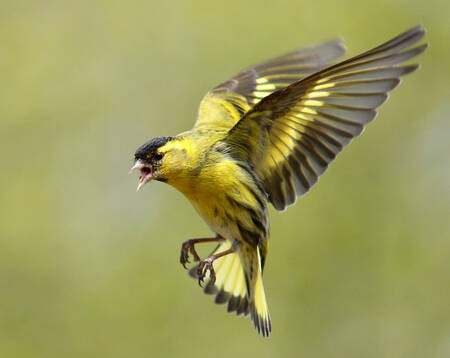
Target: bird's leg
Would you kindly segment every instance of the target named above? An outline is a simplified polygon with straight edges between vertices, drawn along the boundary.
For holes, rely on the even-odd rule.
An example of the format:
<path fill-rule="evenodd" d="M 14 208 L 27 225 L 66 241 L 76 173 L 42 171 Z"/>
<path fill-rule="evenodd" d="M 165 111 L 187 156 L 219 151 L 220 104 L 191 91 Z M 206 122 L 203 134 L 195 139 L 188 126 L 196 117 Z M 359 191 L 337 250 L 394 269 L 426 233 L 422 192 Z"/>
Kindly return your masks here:
<path fill-rule="evenodd" d="M 201 260 L 198 266 L 197 273 L 200 287 L 209 269 L 210 275 L 210 280 L 209 285 L 213 285 L 216 279 L 215 272 L 213 266 L 213 262 L 217 259 L 226 255 L 236 252 L 236 248 L 234 244 L 233 247 L 229 249 L 219 253 L 211 255 Z"/>
<path fill-rule="evenodd" d="M 189 263 L 189 251 L 193 257 L 194 261 L 200 261 L 200 258 L 197 253 L 195 249 L 194 245 L 198 243 L 216 242 L 224 240 L 220 237 L 216 237 L 214 238 L 198 238 L 192 239 L 185 241 L 182 245 L 180 259 L 181 264 L 186 268 L 186 264 Z"/>

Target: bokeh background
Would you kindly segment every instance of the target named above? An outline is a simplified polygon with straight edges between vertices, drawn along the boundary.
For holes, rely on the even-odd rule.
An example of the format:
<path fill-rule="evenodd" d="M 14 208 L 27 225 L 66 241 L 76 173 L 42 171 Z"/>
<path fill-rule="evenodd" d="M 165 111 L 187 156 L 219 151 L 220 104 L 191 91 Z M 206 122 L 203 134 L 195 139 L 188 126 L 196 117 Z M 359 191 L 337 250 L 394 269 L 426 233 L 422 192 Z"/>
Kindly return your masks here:
<path fill-rule="evenodd" d="M 209 1 L 4 1 L 0 2 L 0 353 L 1 357 L 299 357 L 370 357 L 450 358 L 450 144 L 450 2 L 414 0 L 389 1 Z M 282 215 L 272 210 L 272 243 L 264 279 L 273 321 L 273 334 L 268 341 L 258 336 L 248 320 L 225 313 L 225 307 L 215 305 L 186 274 L 178 261 L 181 241 L 211 234 L 182 194 L 161 183 L 153 183 L 136 195 L 137 176 L 127 176 L 135 148 L 154 136 L 176 134 L 192 127 L 199 102 L 206 91 L 245 67 L 295 48 L 343 35 L 351 56 L 380 43 L 419 23 L 426 25 L 431 48 L 420 58 L 421 70 L 405 79 L 364 135 L 347 148 L 313 190 Z"/>

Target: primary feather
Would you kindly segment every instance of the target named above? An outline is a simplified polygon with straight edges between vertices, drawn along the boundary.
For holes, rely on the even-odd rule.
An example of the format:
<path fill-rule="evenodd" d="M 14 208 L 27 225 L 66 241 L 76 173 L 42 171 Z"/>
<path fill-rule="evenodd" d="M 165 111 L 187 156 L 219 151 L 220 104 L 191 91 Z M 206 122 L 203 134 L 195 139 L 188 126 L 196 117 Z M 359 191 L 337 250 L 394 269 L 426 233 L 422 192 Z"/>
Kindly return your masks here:
<path fill-rule="evenodd" d="M 261 179 L 270 201 L 278 210 L 283 210 L 311 188 L 325 171 L 330 163 L 353 138 L 361 134 L 365 126 L 375 118 L 376 110 L 387 98 L 388 93 L 400 83 L 400 77 L 416 70 L 418 65 L 397 65 L 420 54 L 426 49 L 427 45 L 408 48 L 424 36 L 425 31 L 419 26 L 378 47 L 336 65 L 326 68 L 268 96 L 254 106 L 230 131 L 224 141 L 231 148 L 231 152 L 241 160 L 251 163 L 257 176 Z"/>
<path fill-rule="evenodd" d="M 269 60 L 240 72 L 235 76 L 214 88 L 205 96 L 200 105 L 198 118 L 193 129 L 230 130 L 244 114 L 264 97 L 297 81 L 321 69 L 345 53 L 345 46 L 342 39 L 335 39 L 321 44 L 305 47 L 278 57 Z"/>

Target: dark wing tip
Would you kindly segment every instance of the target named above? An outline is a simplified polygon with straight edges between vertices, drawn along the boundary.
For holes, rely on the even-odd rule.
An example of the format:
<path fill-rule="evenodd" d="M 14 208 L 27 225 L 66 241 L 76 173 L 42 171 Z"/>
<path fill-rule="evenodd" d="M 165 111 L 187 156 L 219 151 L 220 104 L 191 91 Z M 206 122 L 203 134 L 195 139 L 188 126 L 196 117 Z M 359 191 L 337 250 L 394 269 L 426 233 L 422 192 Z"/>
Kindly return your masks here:
<path fill-rule="evenodd" d="M 402 71 L 401 76 L 407 75 L 412 73 L 416 71 L 420 68 L 420 64 L 412 64 L 410 65 L 402 66 L 403 70 L 403 73 Z"/>
<path fill-rule="evenodd" d="M 347 50 L 343 37 L 338 37 L 318 44 L 311 45 L 304 47 L 300 48 L 292 53 L 301 55 L 310 52 L 319 58 L 319 53 L 321 58 L 319 62 L 323 64 L 327 62 L 335 60 L 345 54 Z"/>
<path fill-rule="evenodd" d="M 335 49 L 337 57 L 344 55 L 346 53 L 347 49 L 346 45 L 344 41 L 343 37 L 339 36 L 339 37 L 334 38 L 324 42 L 320 45 L 331 47 Z"/>
<path fill-rule="evenodd" d="M 422 37 L 426 35 L 427 33 L 427 31 L 422 24 L 419 24 L 417 25 L 410 30 L 421 34 L 422 34 Z"/>
<path fill-rule="evenodd" d="M 426 32 L 426 31 L 422 24 L 420 24 L 408 30 L 399 35 L 391 41 L 403 41 L 408 38 L 416 38 L 416 41 L 418 41 L 425 36 Z"/>
<path fill-rule="evenodd" d="M 418 53 L 418 55 L 422 53 L 430 46 L 429 43 L 425 43 L 421 45 L 420 45 L 417 47 L 418 51 L 417 55 Z"/>
<path fill-rule="evenodd" d="M 426 31 L 422 24 L 419 24 L 415 26 L 404 32 L 406 33 L 403 34 L 414 33 L 423 33 L 424 36 L 426 33 Z"/>

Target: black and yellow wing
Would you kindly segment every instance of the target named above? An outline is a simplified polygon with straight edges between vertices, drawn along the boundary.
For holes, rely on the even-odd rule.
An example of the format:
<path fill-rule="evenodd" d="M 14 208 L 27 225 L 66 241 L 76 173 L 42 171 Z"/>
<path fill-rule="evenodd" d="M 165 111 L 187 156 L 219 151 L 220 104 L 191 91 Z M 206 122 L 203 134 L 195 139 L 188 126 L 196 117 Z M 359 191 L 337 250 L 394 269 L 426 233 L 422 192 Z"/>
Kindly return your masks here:
<path fill-rule="evenodd" d="M 209 91 L 200 104 L 198 118 L 193 129 L 201 128 L 227 131 L 232 128 L 247 111 L 264 97 L 299 80 L 321 69 L 345 53 L 345 47 L 341 39 L 336 39 L 324 43 L 303 48 L 272 59 L 241 72 L 232 78 Z"/>
<path fill-rule="evenodd" d="M 401 77 L 417 69 L 418 65 L 397 65 L 420 54 L 427 48 L 426 44 L 413 47 L 425 34 L 425 30 L 418 26 L 379 46 L 360 55 L 322 70 L 266 97 L 254 106 L 229 132 L 223 142 L 229 149 L 232 155 L 240 160 L 248 162 L 262 183 L 270 201 L 279 210 L 283 210 L 311 188 L 318 180 L 319 176 L 325 172 L 329 164 L 353 138 L 361 134 L 367 124 L 373 120 L 376 115 L 376 109 L 388 98 L 388 93 L 398 85 Z"/>

